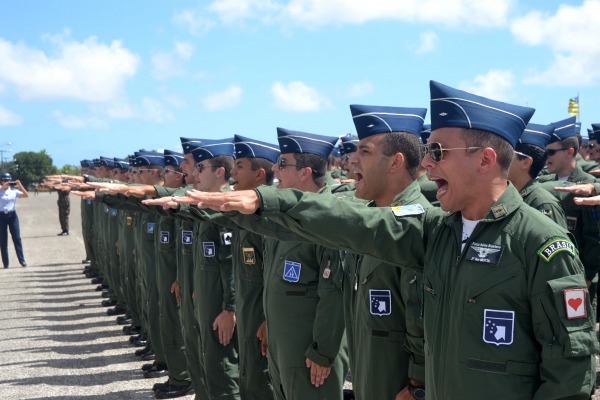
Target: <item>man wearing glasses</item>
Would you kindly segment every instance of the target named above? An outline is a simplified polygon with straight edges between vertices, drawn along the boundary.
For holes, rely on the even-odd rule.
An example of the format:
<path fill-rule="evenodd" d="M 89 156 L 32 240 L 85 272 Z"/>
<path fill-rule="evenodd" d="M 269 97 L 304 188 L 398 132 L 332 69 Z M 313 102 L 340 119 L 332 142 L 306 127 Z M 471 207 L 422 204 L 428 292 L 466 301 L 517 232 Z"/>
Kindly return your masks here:
<path fill-rule="evenodd" d="M 566 221 L 565 210 L 559 201 L 550 193 L 541 187 L 537 180 L 537 176 L 544 166 L 547 158 L 547 154 L 545 149 L 548 144 L 555 129 L 553 125 L 530 124 L 527 125 L 523 134 L 516 145 L 512 163 L 509 170 L 508 178 L 515 187 L 520 193 L 525 203 L 538 210 L 564 228 L 567 228 Z"/>
<path fill-rule="evenodd" d="M 198 197 L 205 206 L 251 213 L 260 210 L 261 216 L 279 222 L 312 240 L 318 240 L 326 246 L 351 249 L 395 264 L 424 265 L 424 315 L 427 399 L 503 399 L 507 397 L 527 399 L 566 398 L 588 399 L 595 385 L 595 354 L 598 348 L 581 262 L 568 232 L 525 204 L 518 191 L 506 181 L 515 146 L 533 113 L 533 109 L 499 102 L 452 88 L 433 81 L 430 85 L 432 132 L 422 164 L 437 184 L 441 210 L 406 206 L 386 209 L 360 207 L 339 199 L 289 191 L 274 191 L 264 187 L 251 192 L 224 195 L 204 194 Z M 416 398 L 405 392 L 396 399 Z"/>

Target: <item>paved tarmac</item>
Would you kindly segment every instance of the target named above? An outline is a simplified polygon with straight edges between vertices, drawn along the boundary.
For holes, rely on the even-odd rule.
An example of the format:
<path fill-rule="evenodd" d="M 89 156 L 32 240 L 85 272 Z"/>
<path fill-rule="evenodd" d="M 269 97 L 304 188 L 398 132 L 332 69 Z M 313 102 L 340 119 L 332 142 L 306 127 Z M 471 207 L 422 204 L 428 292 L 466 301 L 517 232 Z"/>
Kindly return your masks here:
<path fill-rule="evenodd" d="M 144 379 L 140 369 L 142 362 L 134 354 L 135 348 L 130 345 L 120 326 L 115 323 L 115 317 L 106 317 L 106 308 L 102 307 L 99 293 L 82 272 L 84 266 L 81 262 L 85 255 L 81 232 L 80 199 L 71 195 L 70 235 L 63 237 L 55 236 L 60 231 L 56 194 L 41 193 L 36 197 L 32 192 L 30 198 L 17 200 L 17 212 L 19 216 L 25 257 L 28 267 L 20 267 L 9 238 L 10 269 L 0 268 L 0 399 L 58 399 L 62 400 L 89 399 L 153 399 L 152 385 L 165 379 Z M 600 394 L 596 394 L 591 399 L 600 400 Z M 187 396 L 180 399 L 190 400 L 194 396 Z"/>
<path fill-rule="evenodd" d="M 115 323 L 115 317 L 106 316 L 106 308 L 101 306 L 100 294 L 82 273 L 85 254 L 81 233 L 80 198 L 71 195 L 70 235 L 63 237 L 55 236 L 60 231 L 56 194 L 41 193 L 36 197 L 31 192 L 29 198 L 16 200 L 25 256 L 28 266 L 20 267 L 9 237 L 10 266 L 7 270 L 0 267 L 0 399 L 154 399 L 151 389 L 153 384 L 167 379 L 144 379 L 140 369 L 142 362 L 133 354 L 136 348 L 130 345 L 120 326 Z M 194 396 L 181 397 L 187 400 Z"/>

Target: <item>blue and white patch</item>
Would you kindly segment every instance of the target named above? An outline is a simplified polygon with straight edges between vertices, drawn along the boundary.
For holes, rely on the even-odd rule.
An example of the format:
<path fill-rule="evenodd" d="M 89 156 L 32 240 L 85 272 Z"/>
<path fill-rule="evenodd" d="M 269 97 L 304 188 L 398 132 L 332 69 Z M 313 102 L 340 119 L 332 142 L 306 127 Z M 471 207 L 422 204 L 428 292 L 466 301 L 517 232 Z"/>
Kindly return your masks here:
<path fill-rule="evenodd" d="M 414 204 L 412 205 L 408 205 L 391 207 L 391 209 L 394 215 L 398 217 L 402 216 L 423 214 L 426 210 L 419 204 Z"/>
<path fill-rule="evenodd" d="M 191 245 L 193 242 L 193 232 L 188 230 L 182 230 L 182 235 L 181 240 L 182 244 L 187 245 Z"/>
<path fill-rule="evenodd" d="M 118 210 L 114 208 L 111 208 L 111 215 L 112 217 L 116 217 L 118 214 Z"/>
<path fill-rule="evenodd" d="M 87 199 L 87 205 L 92 205 L 92 199 Z"/>
<path fill-rule="evenodd" d="M 515 312 L 513 311 L 486 309 L 484 310 L 483 327 L 483 341 L 487 343 L 494 344 L 497 346 L 504 345 L 509 345 L 513 343 L 514 326 L 515 318 Z"/>
<path fill-rule="evenodd" d="M 298 282 L 300 278 L 301 268 L 301 264 L 296 262 L 285 260 L 284 266 L 283 279 L 286 281 L 294 283 Z"/>
<path fill-rule="evenodd" d="M 370 308 L 370 312 L 372 315 L 383 316 L 391 314 L 391 290 L 383 290 L 369 289 Z"/>
<path fill-rule="evenodd" d="M 223 244 L 226 245 L 231 245 L 232 236 L 232 232 L 224 232 L 222 238 L 223 236 Z"/>
<path fill-rule="evenodd" d="M 160 236 L 160 242 L 163 244 L 168 244 L 170 241 L 170 232 L 168 231 L 161 231 Z"/>
<path fill-rule="evenodd" d="M 205 257 L 215 257 L 216 253 L 216 250 L 214 242 L 203 242 L 203 246 L 204 254 Z"/>
<path fill-rule="evenodd" d="M 153 234 L 154 232 L 155 223 L 147 223 L 147 233 L 149 234 Z"/>
<path fill-rule="evenodd" d="M 106 207 L 105 205 L 104 209 L 104 213 L 107 214 L 109 213 L 109 207 Z"/>

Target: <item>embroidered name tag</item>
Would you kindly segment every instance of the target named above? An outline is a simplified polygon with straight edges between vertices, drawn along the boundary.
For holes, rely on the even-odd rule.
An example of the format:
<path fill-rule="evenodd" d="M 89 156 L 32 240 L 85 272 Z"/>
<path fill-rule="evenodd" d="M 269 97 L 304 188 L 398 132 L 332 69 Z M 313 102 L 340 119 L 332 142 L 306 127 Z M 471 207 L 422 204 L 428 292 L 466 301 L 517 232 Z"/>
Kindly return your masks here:
<path fill-rule="evenodd" d="M 187 245 L 191 245 L 192 243 L 193 234 L 192 231 L 187 230 L 183 230 L 182 233 L 182 244 Z"/>
<path fill-rule="evenodd" d="M 284 266 L 283 279 L 286 281 L 295 283 L 299 281 L 300 277 L 301 269 L 301 264 L 296 262 L 285 260 Z"/>
<path fill-rule="evenodd" d="M 408 205 L 391 207 L 392 212 L 396 216 L 417 215 L 422 214 L 426 211 L 425 210 L 420 204 L 416 204 L 412 205 Z"/>
<path fill-rule="evenodd" d="M 513 340 L 515 316 L 515 312 L 502 310 L 484 309 L 483 328 L 483 341 L 486 343 L 495 344 L 496 346 L 512 344 Z"/>
<path fill-rule="evenodd" d="M 203 246 L 204 254 L 205 257 L 215 257 L 216 253 L 215 249 L 215 245 L 214 242 L 203 242 Z"/>
<path fill-rule="evenodd" d="M 391 290 L 383 290 L 369 289 L 370 305 L 370 312 L 372 315 L 383 316 L 391 314 Z"/>
<path fill-rule="evenodd" d="M 161 231 L 160 240 L 160 242 L 164 244 L 168 244 L 170 240 L 170 232 L 168 231 Z"/>
<path fill-rule="evenodd" d="M 587 317 L 586 298 L 586 294 L 587 290 L 580 288 L 576 289 L 568 289 L 564 290 L 564 299 L 567 317 L 569 320 L 574 319 L 585 318 Z"/>
<path fill-rule="evenodd" d="M 473 242 L 469 247 L 465 258 L 470 261 L 493 264 L 497 266 L 500 260 L 504 247 L 503 245 L 499 245 Z"/>
<path fill-rule="evenodd" d="M 541 258 L 548 262 L 554 257 L 557 253 L 566 251 L 572 255 L 575 255 L 575 247 L 573 243 L 568 240 L 564 239 L 553 239 L 548 242 L 539 249 L 538 253 Z"/>
<path fill-rule="evenodd" d="M 243 260 L 244 264 L 248 265 L 252 265 L 256 263 L 255 249 L 252 247 L 243 247 L 242 250 L 243 256 Z"/>

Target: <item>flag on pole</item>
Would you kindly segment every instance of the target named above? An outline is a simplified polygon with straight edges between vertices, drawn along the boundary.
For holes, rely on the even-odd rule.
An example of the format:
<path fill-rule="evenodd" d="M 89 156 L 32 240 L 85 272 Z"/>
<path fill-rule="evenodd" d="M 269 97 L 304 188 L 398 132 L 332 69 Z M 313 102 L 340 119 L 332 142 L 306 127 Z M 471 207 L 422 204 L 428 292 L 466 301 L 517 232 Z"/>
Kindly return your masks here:
<path fill-rule="evenodd" d="M 579 96 L 575 96 L 577 97 L 572 98 L 569 100 L 568 109 L 568 114 L 578 117 L 579 115 Z"/>

